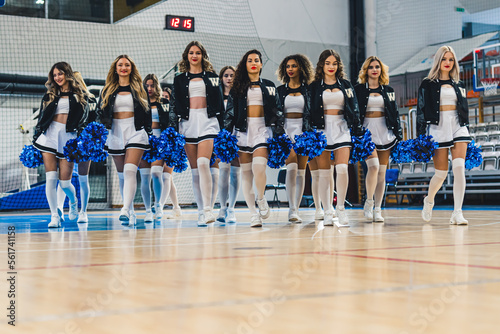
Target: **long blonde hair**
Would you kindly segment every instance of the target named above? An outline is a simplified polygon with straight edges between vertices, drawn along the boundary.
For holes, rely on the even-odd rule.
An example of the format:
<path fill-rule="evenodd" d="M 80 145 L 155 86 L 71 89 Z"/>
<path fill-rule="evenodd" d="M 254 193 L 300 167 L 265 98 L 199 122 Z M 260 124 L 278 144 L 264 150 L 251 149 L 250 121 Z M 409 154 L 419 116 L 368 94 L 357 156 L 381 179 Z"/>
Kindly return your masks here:
<path fill-rule="evenodd" d="M 154 98 L 156 102 L 160 102 L 161 97 L 162 93 L 161 87 L 158 79 L 156 75 L 154 74 L 147 74 L 143 81 L 144 86 L 146 85 L 148 80 L 152 80 L 153 81 L 154 93 Z"/>
<path fill-rule="evenodd" d="M 49 96 L 49 100 L 44 102 L 44 108 L 50 104 L 55 98 L 57 96 L 61 93 L 59 85 L 54 81 L 53 73 L 56 68 L 60 71 L 64 73 L 66 81 L 69 83 L 69 88 L 71 92 L 76 95 L 78 102 L 85 106 L 86 105 L 85 94 L 75 77 L 74 73 L 69 63 L 63 62 L 59 62 L 54 64 L 49 72 L 47 81 L 45 85 L 47 89 L 47 93 Z"/>
<path fill-rule="evenodd" d="M 116 71 L 116 65 L 120 59 L 124 58 L 128 60 L 131 64 L 130 83 L 131 88 L 136 94 L 138 98 L 140 103 L 146 111 L 149 109 L 148 104 L 148 100 L 147 93 L 144 88 L 142 83 L 142 79 L 138 70 L 133 60 L 127 55 L 120 55 L 115 59 L 111 65 L 110 69 L 107 76 L 105 85 L 102 91 L 103 96 L 102 101 L 101 108 L 105 108 L 109 102 L 109 97 L 118 89 L 119 85 L 119 77 Z"/>
<path fill-rule="evenodd" d="M 74 78 L 75 78 L 82 89 L 85 95 L 89 96 L 87 97 L 93 98 L 95 97 L 88 89 L 87 85 L 86 85 L 80 72 L 76 71 L 74 71 Z"/>
<path fill-rule="evenodd" d="M 358 77 L 358 83 L 363 84 L 365 84 L 368 80 L 368 68 L 371 62 L 376 61 L 380 64 L 381 70 L 380 75 L 378 80 L 380 85 L 388 85 L 389 83 L 389 67 L 382 62 L 378 57 L 374 56 L 369 56 L 364 62 L 360 70 Z"/>
<path fill-rule="evenodd" d="M 202 56 L 202 63 L 201 61 L 202 69 L 203 71 L 212 72 L 214 72 L 214 69 L 210 61 L 209 62 L 209 57 L 207 52 L 203 45 L 198 41 L 191 41 L 186 47 L 182 55 L 182 59 L 179 63 L 179 71 L 183 73 L 188 72 L 189 72 L 190 68 L 190 66 L 188 58 L 189 51 L 192 46 L 196 46 L 201 50 Z"/>
<path fill-rule="evenodd" d="M 460 73 L 458 60 L 456 56 L 455 52 L 451 46 L 443 46 L 439 48 L 434 56 L 434 59 L 432 67 L 426 79 L 429 79 L 433 81 L 438 80 L 439 78 L 441 62 L 446 52 L 451 52 L 453 56 L 454 60 L 454 65 L 450 72 L 450 78 L 456 82 L 460 81 Z"/>

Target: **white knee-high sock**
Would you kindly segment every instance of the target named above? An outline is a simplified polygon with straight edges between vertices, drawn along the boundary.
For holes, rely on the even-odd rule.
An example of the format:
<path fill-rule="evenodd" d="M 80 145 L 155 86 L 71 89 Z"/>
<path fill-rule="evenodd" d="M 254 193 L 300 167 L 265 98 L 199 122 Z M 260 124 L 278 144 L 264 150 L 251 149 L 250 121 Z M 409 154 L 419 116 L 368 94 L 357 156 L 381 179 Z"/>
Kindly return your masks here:
<path fill-rule="evenodd" d="M 198 210 L 198 211 L 202 211 L 203 209 L 203 201 L 200 186 L 200 181 L 199 170 L 197 169 L 192 169 L 193 190 Z"/>
<path fill-rule="evenodd" d="M 257 193 L 257 199 L 263 199 L 265 192 L 265 188 L 267 179 L 266 178 L 266 174 L 267 158 L 263 157 L 254 157 L 252 161 L 252 170 L 255 182 Z"/>
<path fill-rule="evenodd" d="M 296 182 L 296 192 L 295 196 L 296 199 L 297 209 L 299 208 L 301 203 L 305 186 L 305 169 L 299 169 L 297 173 Z"/>
<path fill-rule="evenodd" d="M 202 198 L 203 209 L 209 209 L 211 204 L 212 186 L 212 179 L 209 166 L 210 160 L 204 157 L 197 158 L 197 164 L 199 175 L 200 187 Z"/>
<path fill-rule="evenodd" d="M 61 189 L 60 183 L 57 187 L 57 207 L 62 210 L 64 206 L 64 202 L 66 197 L 66 195 L 62 188 Z"/>
<path fill-rule="evenodd" d="M 124 180 L 124 176 L 123 172 L 117 172 L 118 177 L 119 181 L 119 188 L 122 200 L 123 202 L 123 194 Z"/>
<path fill-rule="evenodd" d="M 163 208 L 168 198 L 169 194 L 171 194 L 171 187 L 173 184 L 172 180 L 172 176 L 171 174 L 167 172 L 163 172 L 162 175 L 162 190 L 160 199 L 159 204 L 160 202 L 160 207 Z"/>
<path fill-rule="evenodd" d="M 163 166 L 152 166 L 151 169 L 151 176 L 153 187 L 153 191 L 155 199 L 155 204 L 157 204 L 161 203 L 161 199 L 163 187 Z"/>
<path fill-rule="evenodd" d="M 454 206 L 454 210 L 461 210 L 462 208 L 466 186 L 465 169 L 465 160 L 462 158 L 457 158 L 452 160 L 452 168 L 454 177 L 453 188 Z"/>
<path fill-rule="evenodd" d="M 349 181 L 348 170 L 348 165 L 346 164 L 339 164 L 335 166 L 337 175 L 337 182 L 336 180 L 337 188 L 337 207 L 340 208 L 344 208 L 344 207 L 346 196 Z"/>
<path fill-rule="evenodd" d="M 211 204 L 211 208 L 213 208 L 215 204 L 217 196 L 218 191 L 219 175 L 219 168 L 212 167 L 210 170 L 212 178 L 212 187 Z"/>
<path fill-rule="evenodd" d="M 81 212 L 86 212 L 89 200 L 90 194 L 90 190 L 88 178 L 88 175 L 79 175 L 80 194 L 81 204 Z"/>
<path fill-rule="evenodd" d="M 151 211 L 151 168 L 139 168 L 139 170 L 141 178 L 141 193 L 145 207 L 147 212 Z"/>
<path fill-rule="evenodd" d="M 173 208 L 180 208 L 177 195 L 177 190 L 175 184 L 173 180 L 173 176 L 169 179 L 171 180 L 170 187 L 170 191 L 169 195 L 173 205 Z"/>
<path fill-rule="evenodd" d="M 56 171 L 49 171 L 51 172 L 46 172 L 46 195 L 50 210 L 52 215 L 57 214 L 57 204 L 58 206 L 57 197 L 57 182 L 58 178 L 57 173 Z"/>
<path fill-rule="evenodd" d="M 231 166 L 230 172 L 229 189 L 228 207 L 231 209 L 234 209 L 236 202 L 241 182 L 241 175 L 240 170 L 241 168 L 237 166 Z"/>
<path fill-rule="evenodd" d="M 136 176 L 138 167 L 131 163 L 126 163 L 123 170 L 124 182 L 123 190 L 124 204 L 123 208 L 129 210 L 133 210 L 133 203 L 135 195 L 137 188 L 137 181 Z"/>
<path fill-rule="evenodd" d="M 330 212 L 332 209 L 332 203 L 330 187 L 330 181 L 331 169 L 329 168 L 327 169 L 319 169 L 318 171 L 319 175 L 319 179 L 318 183 L 319 193 L 322 205 L 325 211 L 326 212 Z"/>
<path fill-rule="evenodd" d="M 448 174 L 448 170 L 438 170 L 436 169 L 434 174 L 429 184 L 428 196 L 427 201 L 433 203 L 434 201 L 435 196 L 441 187 Z"/>
<path fill-rule="evenodd" d="M 319 193 L 319 170 L 311 170 L 311 190 L 313 198 L 314 203 L 316 210 L 320 210 L 321 208 L 321 199 Z"/>
<path fill-rule="evenodd" d="M 251 214 L 255 214 L 257 213 L 255 201 L 255 193 L 253 187 L 253 180 L 252 163 L 243 163 L 241 165 L 242 183 L 242 187 L 245 199 L 246 202 Z"/>
<path fill-rule="evenodd" d="M 219 164 L 219 168 L 220 172 L 218 188 L 219 188 L 219 195 L 220 205 L 221 209 L 225 209 L 227 205 L 229 190 L 230 167 L 231 167 L 230 163 L 226 163 L 220 162 Z"/>
<path fill-rule="evenodd" d="M 296 163 L 290 163 L 285 167 L 287 168 L 285 185 L 286 189 L 287 196 L 289 204 L 289 210 L 291 211 L 295 211 L 297 207 L 296 200 L 296 189 L 297 185 L 296 184 L 297 178 L 298 164 Z"/>
<path fill-rule="evenodd" d="M 383 201 L 386 183 L 385 180 L 386 175 L 387 165 L 380 165 L 378 174 L 374 197 L 375 201 L 375 208 L 381 208 L 382 203 Z"/>
<path fill-rule="evenodd" d="M 367 169 L 366 178 L 365 176 L 366 194 L 366 199 L 369 200 L 373 200 L 376 187 L 377 187 L 380 164 L 378 158 L 372 158 L 367 160 L 366 161 Z"/>
<path fill-rule="evenodd" d="M 74 186 L 72 185 L 71 180 L 59 180 L 59 183 L 62 189 L 67 196 L 69 200 L 69 203 L 73 203 L 77 202 L 76 191 Z"/>
<path fill-rule="evenodd" d="M 333 206 L 333 201 L 335 197 L 335 185 L 334 172 L 334 168 L 336 168 L 332 165 L 331 164 L 330 171 L 330 176 L 329 180 L 330 184 L 330 199 L 332 202 L 332 208 Z M 319 181 L 322 182 L 324 181 Z M 326 183 L 326 180 L 325 181 Z"/>

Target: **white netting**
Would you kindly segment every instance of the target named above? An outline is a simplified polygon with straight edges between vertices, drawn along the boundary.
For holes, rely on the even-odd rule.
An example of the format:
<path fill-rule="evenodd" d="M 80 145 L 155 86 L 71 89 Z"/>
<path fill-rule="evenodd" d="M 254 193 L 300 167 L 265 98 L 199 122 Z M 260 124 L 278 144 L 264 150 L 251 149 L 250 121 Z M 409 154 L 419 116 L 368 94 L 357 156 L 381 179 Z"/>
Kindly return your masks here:
<path fill-rule="evenodd" d="M 498 93 L 498 86 L 500 83 L 500 79 L 494 79 L 488 78 L 490 79 L 485 79 L 481 80 L 482 85 L 484 88 L 484 96 L 490 96 L 497 95 Z"/>

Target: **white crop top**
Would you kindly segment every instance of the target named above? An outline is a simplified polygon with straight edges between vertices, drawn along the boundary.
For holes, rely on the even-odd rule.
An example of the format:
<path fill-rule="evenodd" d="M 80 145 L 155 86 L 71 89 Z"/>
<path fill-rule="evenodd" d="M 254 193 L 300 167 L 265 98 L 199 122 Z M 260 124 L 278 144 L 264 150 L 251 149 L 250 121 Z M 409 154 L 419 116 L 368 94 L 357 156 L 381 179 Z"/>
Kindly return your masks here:
<path fill-rule="evenodd" d="M 296 96 L 288 95 L 285 98 L 284 108 L 285 114 L 288 113 L 303 113 L 303 111 L 305 103 L 303 95 Z"/>
<path fill-rule="evenodd" d="M 449 105 L 456 106 L 457 102 L 457 98 L 456 93 L 453 87 L 446 87 L 442 86 L 441 88 L 440 95 L 440 105 L 442 106 Z"/>
<path fill-rule="evenodd" d="M 343 110 L 344 108 L 344 96 L 341 90 L 335 92 L 325 91 L 323 93 L 323 102 L 324 110 L 332 110 L 334 109 L 339 110 Z"/>
<path fill-rule="evenodd" d="M 159 114 L 156 106 L 152 106 L 151 109 L 152 122 L 155 123 L 155 122 L 157 123 L 161 122 L 159 120 Z"/>
<path fill-rule="evenodd" d="M 195 80 L 190 80 L 189 83 L 189 96 L 190 98 L 197 97 L 206 97 L 206 88 L 205 84 L 203 80 L 199 80 L 193 81 Z"/>
<path fill-rule="evenodd" d="M 60 98 L 58 103 L 57 106 L 55 114 L 68 114 L 69 112 L 69 98 Z"/>
<path fill-rule="evenodd" d="M 376 95 L 378 96 L 370 95 L 368 99 L 367 107 L 366 111 L 369 112 L 384 112 L 385 110 L 385 106 L 384 101 L 382 95 Z"/>
<path fill-rule="evenodd" d="M 248 89 L 247 98 L 247 106 L 254 105 L 258 105 L 263 106 L 263 99 L 262 92 L 260 87 L 256 87 L 254 88 L 250 88 Z"/>
<path fill-rule="evenodd" d="M 114 112 L 133 112 L 134 110 L 134 105 L 133 101 L 132 94 L 120 95 L 122 94 L 117 94 L 116 97 L 114 107 Z"/>

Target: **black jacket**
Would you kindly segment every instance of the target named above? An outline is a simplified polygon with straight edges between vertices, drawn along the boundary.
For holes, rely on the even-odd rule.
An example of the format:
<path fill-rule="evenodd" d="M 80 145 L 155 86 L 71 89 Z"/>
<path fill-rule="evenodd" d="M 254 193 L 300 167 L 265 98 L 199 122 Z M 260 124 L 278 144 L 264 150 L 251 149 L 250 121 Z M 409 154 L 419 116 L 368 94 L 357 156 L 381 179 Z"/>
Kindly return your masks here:
<path fill-rule="evenodd" d="M 259 82 L 263 97 L 263 101 L 265 125 L 272 128 L 275 135 L 280 135 L 284 133 L 284 118 L 278 94 L 276 92 L 276 88 L 273 82 L 260 78 Z M 232 132 L 233 128 L 241 132 L 247 132 L 247 94 L 240 98 L 236 96 L 234 91 L 232 89 L 228 99 L 226 111 L 224 115 L 224 128 L 230 132 Z"/>
<path fill-rule="evenodd" d="M 348 80 L 342 79 L 338 79 L 339 87 L 344 96 L 344 117 L 349 127 L 353 132 L 354 135 L 358 135 L 362 134 L 362 124 L 360 124 L 358 103 L 354 89 L 352 85 Z M 312 82 L 309 88 L 311 99 L 311 125 L 319 129 L 324 129 L 325 127 L 323 101 L 323 92 L 325 88 L 324 80 Z"/>
<path fill-rule="evenodd" d="M 303 82 L 300 88 L 300 92 L 304 98 L 304 106 L 303 113 L 302 117 L 303 121 L 302 131 L 311 131 L 312 129 L 310 122 L 311 114 L 310 109 L 311 111 L 311 101 L 309 91 Z M 285 111 L 285 99 L 289 94 L 290 89 L 287 84 L 279 86 L 277 89 L 280 102 L 281 110 Z"/>
<path fill-rule="evenodd" d="M 224 105 L 222 95 L 219 86 L 219 78 L 215 73 L 203 71 L 202 78 L 206 87 L 206 91 L 207 113 L 209 118 L 213 117 L 217 117 L 220 126 L 222 127 Z M 182 73 L 174 78 L 173 90 L 172 91 L 170 107 L 178 117 L 185 120 L 189 120 L 189 82 L 191 78 L 190 73 L 186 72 L 187 73 Z"/>
<path fill-rule="evenodd" d="M 66 132 L 80 132 L 86 126 L 89 112 L 89 104 L 87 98 L 85 106 L 78 102 L 77 97 L 74 93 L 69 96 L 69 111 L 66 126 Z M 34 141 L 43 133 L 47 130 L 51 123 L 56 112 L 60 97 L 61 96 L 56 96 L 52 102 L 45 107 L 43 103 L 49 101 L 49 95 L 46 93 L 42 99 L 38 121 L 35 130 L 33 141 Z"/>
<path fill-rule="evenodd" d="M 426 135 L 427 125 L 432 124 L 436 125 L 439 123 L 440 115 L 440 90 L 442 83 L 438 80 L 434 81 L 426 78 L 422 82 L 419 88 L 418 93 L 417 118 L 417 131 L 418 135 Z M 468 115 L 468 104 L 466 94 L 466 90 L 463 82 L 450 81 L 457 95 L 457 112 L 460 126 L 469 126 Z"/>
<path fill-rule="evenodd" d="M 134 124 L 136 130 L 145 129 L 148 134 L 151 134 L 152 132 L 151 128 L 152 124 L 151 114 L 149 108 L 150 107 L 144 108 L 140 102 L 136 93 L 133 89 L 131 93 L 133 98 L 134 108 Z M 103 93 L 101 90 L 101 95 L 99 99 L 97 113 L 97 121 L 103 124 L 107 129 L 111 129 L 113 117 L 114 108 L 114 104 L 116 99 L 117 92 L 116 91 L 111 94 L 109 98 L 108 103 L 103 109 L 102 104 L 102 99 Z"/>
<path fill-rule="evenodd" d="M 158 112 L 159 118 L 160 127 L 161 131 L 162 131 L 169 127 L 174 127 L 178 132 L 178 118 L 176 114 L 172 110 L 171 112 L 169 101 L 161 97 L 160 102 L 151 102 L 150 105 L 152 106 L 156 106 Z"/>
<path fill-rule="evenodd" d="M 380 93 L 383 98 L 385 107 L 384 116 L 385 116 L 386 124 L 388 129 L 393 131 L 398 140 L 402 140 L 402 130 L 401 130 L 399 114 L 394 90 L 392 87 L 385 85 L 380 85 Z M 358 101 L 360 113 L 360 124 L 363 125 L 370 93 L 369 94 L 368 83 L 364 84 L 358 84 L 354 87 Z"/>
<path fill-rule="evenodd" d="M 89 110 L 89 112 L 86 125 L 87 124 L 97 120 L 97 99 L 93 96 L 88 98 Z"/>

